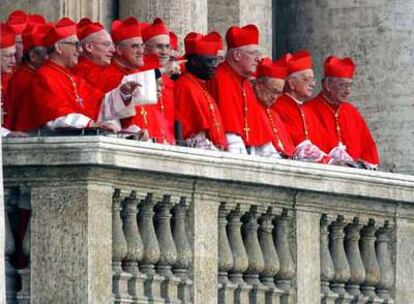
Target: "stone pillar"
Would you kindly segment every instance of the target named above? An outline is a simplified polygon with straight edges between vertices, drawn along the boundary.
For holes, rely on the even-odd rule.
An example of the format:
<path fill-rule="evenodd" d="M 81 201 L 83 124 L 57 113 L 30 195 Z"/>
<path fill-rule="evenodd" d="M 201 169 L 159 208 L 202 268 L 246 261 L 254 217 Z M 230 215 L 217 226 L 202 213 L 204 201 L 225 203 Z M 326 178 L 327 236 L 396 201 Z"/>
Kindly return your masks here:
<path fill-rule="evenodd" d="M 132 278 L 132 274 L 123 271 L 122 267 L 122 263 L 129 253 L 131 259 L 131 245 L 129 248 L 124 233 L 123 224 L 121 218 L 121 212 L 123 208 L 121 202 L 120 190 L 116 189 L 113 197 L 112 218 L 112 269 L 113 275 L 112 288 L 114 303 L 117 304 L 132 303 L 132 298 L 128 292 L 128 281 Z"/>
<path fill-rule="evenodd" d="M 321 280 L 320 275 L 321 271 L 320 258 L 320 215 L 316 213 L 303 210 L 298 206 L 295 213 L 296 217 L 296 248 L 297 264 L 296 268 L 297 292 L 297 303 L 320 303 L 321 300 L 320 293 Z"/>
<path fill-rule="evenodd" d="M 384 299 L 384 303 L 389 304 L 395 303 L 394 302 L 391 296 L 391 291 L 394 285 L 395 280 L 394 273 L 394 268 L 392 264 L 391 255 L 389 248 L 390 238 L 391 229 L 389 221 L 387 221 L 383 227 L 379 228 L 376 234 L 377 238 L 376 245 L 376 249 L 377 257 L 379 264 L 380 268 L 381 276 L 380 282 L 376 286 L 378 296 L 382 299 Z"/>
<path fill-rule="evenodd" d="M 219 258 L 218 263 L 219 277 L 218 275 L 219 289 L 219 304 L 234 303 L 234 290 L 236 286 L 229 281 L 228 277 L 228 273 L 233 266 L 233 258 L 226 230 L 226 227 L 228 222 L 226 218 L 229 212 L 226 207 L 226 203 L 222 203 L 219 208 L 218 221 L 219 229 L 218 234 L 218 256 Z"/>
<path fill-rule="evenodd" d="M 360 238 L 360 231 L 362 226 L 359 222 L 359 218 L 354 218 L 353 223 L 347 225 L 345 231 L 346 231 L 345 242 L 345 249 L 349 265 L 350 265 L 350 272 L 351 276 L 346 286 L 347 291 L 354 296 L 354 302 L 359 303 L 363 302 L 364 297 L 363 296 L 360 289 L 360 285 L 364 282 L 365 278 L 365 271 L 360 252 L 358 242 Z"/>
<path fill-rule="evenodd" d="M 3 167 L 2 144 L 2 140 L 0 137 L 0 165 L 1 163 L 0 170 L 0 257 L 5 257 L 6 237 L 6 233 L 5 217 L 6 216 L 5 209 L 4 198 L 3 175 Z M 0 303 L 6 303 L 6 285 L 5 278 L 6 274 L 5 267 L 5 259 L 0 258 Z M 1 91 L 0 93 L 0 99 L 1 97 Z"/>
<path fill-rule="evenodd" d="M 138 199 L 135 191 L 132 191 L 130 195 L 123 201 L 123 226 L 122 226 L 127 246 L 127 253 L 124 262 L 124 270 L 132 276 L 128 283 L 128 292 L 132 297 L 133 303 L 137 303 L 142 304 L 149 302 L 144 294 L 144 284 L 147 277 L 139 271 L 138 264 L 143 259 L 143 250 L 144 250 L 141 237 L 139 231 L 137 221 L 137 211 Z"/>
<path fill-rule="evenodd" d="M 375 234 L 378 228 L 377 228 L 373 219 L 370 219 L 368 223 L 363 228 L 361 232 L 360 248 L 361 252 L 362 259 L 365 269 L 366 274 L 365 279 L 361 287 L 362 293 L 369 298 L 370 303 L 382 303 L 382 300 L 377 297 L 375 290 L 375 286 L 379 283 L 381 278 L 381 274 L 377 257 L 375 249 L 375 241 L 376 239 Z"/>
<path fill-rule="evenodd" d="M 335 274 L 331 284 L 332 290 L 340 296 L 335 303 L 342 304 L 346 304 L 351 303 L 353 296 L 347 293 L 345 289 L 345 285 L 351 277 L 350 268 L 346 255 L 344 247 L 344 228 L 346 224 L 343 216 L 338 216 L 336 221 L 333 222 L 330 226 L 330 251 L 335 270 Z"/>
<path fill-rule="evenodd" d="M 275 227 L 273 233 L 273 238 L 279 259 L 280 267 L 275 279 L 277 287 L 283 290 L 283 294 L 281 298 L 281 303 L 291 303 L 293 295 L 292 284 L 292 280 L 295 275 L 295 268 L 289 243 L 289 239 L 290 229 L 289 227 L 291 219 L 291 216 L 286 209 L 282 214 L 275 219 Z"/>
<path fill-rule="evenodd" d="M 229 27 L 234 25 L 241 26 L 252 23 L 258 25 L 260 32 L 260 43 L 263 49 L 264 54 L 268 56 L 272 56 L 272 1 L 268 0 L 248 1 L 250 0 L 232 0 L 230 1 L 208 0 L 208 28 L 216 30 L 220 32 L 224 39 L 226 31 Z"/>
<path fill-rule="evenodd" d="M 193 197 L 193 215 L 192 228 L 193 232 L 192 236 L 193 252 L 193 273 L 194 289 L 193 303 L 203 303 L 207 300 L 212 303 L 218 302 L 218 224 L 218 214 L 219 202 L 216 196 L 197 191 Z M 210 188 L 208 184 L 206 188 Z"/>
<path fill-rule="evenodd" d="M 31 200 L 32 204 L 31 265 L 31 303 L 35 304 L 46 303 L 57 303 L 66 304 L 77 303 L 81 304 L 94 303 L 109 303 L 112 298 L 112 271 L 111 267 L 112 255 L 112 190 L 110 186 L 71 181 L 67 183 L 61 182 L 50 182 L 44 185 L 37 185 L 32 188 Z"/>
<path fill-rule="evenodd" d="M 414 24 L 412 20 L 414 1 L 381 0 L 375 1 L 315 0 L 304 1 L 299 0 L 276 0 L 277 4 L 275 8 L 276 20 L 276 45 L 279 55 L 302 48 L 309 49 L 313 55 L 318 79 L 322 76 L 322 63 L 327 56 L 334 54 L 341 56 L 352 56 L 358 65 L 354 82 L 354 91 L 350 99 L 359 108 L 366 119 L 378 146 L 384 170 L 392 170 L 396 172 L 414 173 L 414 138 L 410 130 L 414 129 L 412 98 L 414 87 L 410 85 L 413 81 L 414 55 L 411 50 L 414 43 Z"/>
<path fill-rule="evenodd" d="M 260 220 L 259 237 L 259 241 L 263 255 L 264 261 L 264 268 L 261 274 L 261 280 L 268 289 L 266 293 L 266 303 L 275 304 L 280 304 L 280 296 L 284 292 L 275 286 L 274 279 L 280 268 L 279 260 L 272 236 L 273 225 L 272 222 L 275 216 L 273 213 L 272 207 L 269 207 L 266 213 L 261 216 Z"/>
<path fill-rule="evenodd" d="M 191 296 L 192 282 L 189 276 L 189 268 L 192 261 L 192 251 L 188 240 L 187 217 L 187 211 L 186 198 L 182 197 L 179 204 L 176 205 L 173 210 L 173 236 L 177 252 L 177 258 L 173 268 L 174 275 L 181 280 L 178 287 L 178 294 L 182 304 L 187 304 L 191 303 Z"/>
<path fill-rule="evenodd" d="M 245 214 L 243 221 L 244 221 L 243 229 L 243 240 L 247 255 L 249 265 L 244 275 L 245 280 L 249 285 L 254 286 L 250 292 L 250 303 L 265 303 L 265 294 L 267 287 L 262 284 L 259 278 L 260 273 L 264 270 L 264 259 L 258 237 L 258 227 L 259 229 L 257 206 L 252 206 L 249 212 Z"/>
<path fill-rule="evenodd" d="M 18 304 L 30 304 L 30 279 L 31 281 L 30 274 L 30 265 L 31 235 L 31 220 L 29 219 L 28 225 L 27 225 L 23 241 L 23 253 L 26 258 L 28 262 L 26 268 L 18 270 L 21 280 L 21 288 L 17 295 Z"/>
<path fill-rule="evenodd" d="M 205 33 L 207 30 L 207 0 L 192 0 L 188 1 L 180 0 L 174 1 L 156 0 L 152 1 L 140 0 L 119 0 L 119 17 L 124 18 L 129 16 L 133 16 L 137 17 L 139 21 L 146 22 L 152 22 L 154 18 L 161 17 L 171 30 L 175 32 L 179 38 L 181 45 L 184 45 L 182 40 L 187 33 L 194 31 Z"/>
<path fill-rule="evenodd" d="M 332 259 L 329 251 L 328 238 L 328 230 L 329 222 L 328 217 L 325 213 L 321 218 L 320 223 L 320 246 L 321 280 L 321 304 L 334 304 L 336 299 L 338 298 L 338 295 L 332 292 L 330 288 L 330 282 L 334 279 L 335 271 Z"/>
<path fill-rule="evenodd" d="M 4 249 L 5 253 L 4 258 L 5 263 L 6 295 L 7 303 L 15 303 L 16 299 L 18 284 L 18 273 L 16 269 L 11 262 L 11 258 L 15 251 L 15 242 L 14 238 L 10 224 L 9 213 L 8 215 L 9 205 L 6 209 L 5 216 L 5 245 Z"/>

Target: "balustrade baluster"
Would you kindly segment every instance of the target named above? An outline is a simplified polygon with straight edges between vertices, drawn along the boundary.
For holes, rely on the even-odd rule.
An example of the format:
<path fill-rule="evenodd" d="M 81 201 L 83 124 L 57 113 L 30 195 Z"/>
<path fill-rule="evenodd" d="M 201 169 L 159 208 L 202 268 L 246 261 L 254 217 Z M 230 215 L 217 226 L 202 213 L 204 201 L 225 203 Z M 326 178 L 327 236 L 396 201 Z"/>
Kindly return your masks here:
<path fill-rule="evenodd" d="M 21 289 L 17 295 L 17 304 L 30 304 L 30 261 L 31 227 L 31 219 L 29 219 L 24 236 L 23 243 L 23 253 L 27 260 L 27 266 L 23 269 L 19 269 L 18 272 L 21 278 Z"/>
<path fill-rule="evenodd" d="M 375 220 L 370 219 L 367 225 L 364 226 L 361 231 L 360 248 L 362 260 L 364 265 L 366 274 L 365 279 L 361 286 L 362 293 L 369 298 L 369 303 L 381 303 L 384 301 L 376 295 L 375 286 L 379 283 L 381 278 L 381 274 L 376 254 L 375 247 L 375 242 L 376 238 L 375 235 L 377 228 L 375 224 Z"/>
<path fill-rule="evenodd" d="M 141 201 L 139 205 L 138 222 L 139 231 L 141 232 L 141 236 L 144 249 L 142 260 L 139 266 L 140 270 L 147 276 L 145 283 L 145 295 L 147 296 L 150 303 L 165 303 L 161 295 L 161 282 L 163 281 L 163 277 L 155 273 L 155 264 L 160 260 L 160 248 L 157 239 L 154 227 L 153 218 L 154 214 L 153 210 L 154 206 L 153 197 L 153 193 L 148 193 L 145 199 Z"/>
<path fill-rule="evenodd" d="M 148 300 L 144 293 L 144 284 L 147 277 L 139 271 L 138 263 L 143 257 L 143 246 L 137 223 L 137 211 L 138 202 L 136 192 L 132 191 L 129 197 L 126 198 L 123 203 L 123 230 L 127 244 L 127 254 L 124 260 L 124 270 L 133 276 L 128 283 L 128 289 L 129 293 L 132 297 L 133 303 L 142 304 L 148 303 Z"/>
<path fill-rule="evenodd" d="M 273 210 L 270 206 L 266 213 L 262 215 L 259 221 L 260 226 L 258 235 L 261 248 L 263 254 L 264 262 L 264 267 L 260 277 L 262 282 L 268 289 L 266 292 L 266 304 L 280 304 L 280 297 L 283 293 L 283 290 L 277 288 L 274 282 L 274 278 L 278 272 L 280 267 L 279 260 L 274 243 L 272 236 L 273 226 L 272 222 L 274 218 Z"/>
<path fill-rule="evenodd" d="M 173 236 L 176 247 L 177 253 L 177 257 L 176 262 L 173 268 L 173 272 L 180 280 L 178 288 L 178 294 L 179 298 L 183 304 L 191 303 L 191 294 L 192 282 L 189 278 L 189 268 L 192 261 L 192 251 L 188 239 L 186 222 L 188 221 L 186 216 L 187 212 L 186 198 L 182 197 L 179 204 L 175 205 L 173 209 Z"/>
<path fill-rule="evenodd" d="M 127 255 L 127 243 L 123 231 L 121 215 L 121 209 L 122 211 L 121 202 L 121 194 L 119 189 L 116 189 L 113 196 L 112 217 L 112 260 L 113 284 L 114 304 L 132 303 L 132 297 L 128 293 L 128 282 L 132 276 L 122 270 L 122 262 Z"/>
<path fill-rule="evenodd" d="M 232 282 L 237 285 L 235 292 L 235 303 L 241 303 L 239 304 L 249 303 L 249 293 L 251 288 L 243 279 L 243 274 L 247 269 L 249 265 L 248 257 L 243 243 L 241 232 L 241 218 L 242 214 L 240 209 L 240 205 L 238 204 L 235 210 L 232 211 L 229 215 L 228 233 L 229 243 L 232 251 L 233 261 L 233 266 L 229 272 L 229 277 Z"/>
<path fill-rule="evenodd" d="M 328 218 L 326 214 L 321 216 L 320 227 L 320 240 L 321 262 L 320 260 L 321 268 L 321 304 L 334 304 L 336 299 L 338 298 L 338 295 L 331 290 L 329 284 L 333 279 L 335 274 L 335 270 L 329 250 L 328 239 L 328 229 L 329 223 Z"/>
<path fill-rule="evenodd" d="M 384 226 L 378 229 L 377 233 L 376 248 L 377 258 L 380 266 L 381 278 L 379 282 L 376 287 L 377 293 L 380 298 L 384 299 L 384 303 L 389 304 L 393 304 L 394 302 L 391 296 L 390 291 L 393 287 L 395 278 L 391 258 L 391 254 L 389 250 L 390 234 L 392 230 L 390 226 L 389 221 L 386 221 Z"/>

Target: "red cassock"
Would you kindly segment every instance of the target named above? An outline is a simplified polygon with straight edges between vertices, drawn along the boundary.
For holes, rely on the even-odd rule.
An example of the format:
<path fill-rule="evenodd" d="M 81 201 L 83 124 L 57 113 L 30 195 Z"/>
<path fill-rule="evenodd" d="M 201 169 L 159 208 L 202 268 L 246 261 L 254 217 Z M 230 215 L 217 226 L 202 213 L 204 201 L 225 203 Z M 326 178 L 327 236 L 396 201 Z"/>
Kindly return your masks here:
<path fill-rule="evenodd" d="M 206 83 L 188 72 L 184 72 L 176 82 L 175 87 L 176 115 L 177 120 L 182 122 L 183 138 L 186 139 L 200 132 L 205 132 L 207 138 L 217 147 L 224 149 L 227 147 L 227 143 L 223 127 L 221 116 L 217 105 L 207 90 Z"/>
<path fill-rule="evenodd" d="M 19 112 L 18 121 L 25 121 L 24 126 L 20 129 L 25 130 L 30 130 L 39 128 L 43 126 L 48 122 L 69 114 L 82 114 L 96 121 L 104 94 L 100 91 L 88 84 L 83 78 L 73 75 L 70 70 L 59 65 L 51 61 L 47 61 L 36 71 L 33 77 L 28 94 L 31 98 L 22 99 L 23 104 Z"/>
<path fill-rule="evenodd" d="M 286 129 L 285 126 L 276 110 L 271 107 L 265 107 L 265 109 L 270 126 L 274 135 L 274 138 L 272 142 L 274 147 L 276 148 L 279 153 L 288 157 L 292 157 L 295 151 L 295 147 L 293 144 L 289 134 Z"/>
<path fill-rule="evenodd" d="M 156 141 L 162 143 L 166 141 L 171 144 L 175 143 L 174 135 L 168 125 L 167 121 L 160 110 L 158 104 L 153 105 L 136 106 L 136 115 L 129 118 L 121 119 L 122 128 L 125 129 L 132 125 L 136 125 L 143 129 L 147 129 L 150 137 L 156 139 Z M 132 70 L 122 67 L 114 60 L 105 70 L 103 84 L 105 91 L 109 91 L 118 86 L 124 76 L 141 71 L 141 69 Z"/>
<path fill-rule="evenodd" d="M 272 107 L 272 109 L 278 113 L 290 136 L 295 147 L 305 140 L 309 139 L 314 144 L 324 151 L 329 144 L 329 139 L 326 138 L 324 129 L 318 121 L 316 116 L 311 109 L 298 104 L 294 99 L 284 93 L 283 95 L 279 97 Z"/>
<path fill-rule="evenodd" d="M 171 134 L 174 134 L 175 111 L 174 96 L 174 87 L 175 83 L 168 75 L 162 74 L 162 80 L 163 84 L 162 95 L 157 105 L 161 112 L 167 120 L 168 127 Z"/>
<path fill-rule="evenodd" d="M 341 142 L 347 147 L 346 151 L 352 156 L 354 160 L 363 160 L 372 164 L 379 164 L 380 161 L 376 145 L 367 125 L 363 118 L 356 108 L 350 102 L 342 102 L 336 110 L 319 94 L 317 97 L 307 103 L 305 107 L 313 110 L 326 130 L 330 139 L 330 144 L 323 150 L 327 153 Z"/>
<path fill-rule="evenodd" d="M 1 94 L 2 112 L 4 116 L 4 119 L 2 119 L 2 122 L 5 127 L 5 121 L 7 118 L 7 117 L 9 110 L 9 106 L 7 103 L 6 98 L 8 91 L 8 85 L 12 75 L 12 73 L 1 73 Z"/>
<path fill-rule="evenodd" d="M 25 105 L 24 99 L 31 98 L 28 94 L 33 75 L 35 74 L 35 68 L 26 64 L 21 64 L 16 70 L 10 80 L 9 83 L 7 98 L 5 100 L 5 104 L 7 104 L 8 111 L 5 117 L 5 127 L 10 130 L 21 131 L 25 130 L 26 122 L 19 119 L 20 117 L 21 108 Z M 26 102 L 30 103 L 30 99 Z"/>
<path fill-rule="evenodd" d="M 217 68 L 216 76 L 208 82 L 208 88 L 211 94 L 216 101 L 219 107 L 223 122 L 225 133 L 233 133 L 242 137 L 246 146 L 260 146 L 268 143 L 273 140 L 273 134 L 267 123 L 262 123 L 267 120 L 265 111 L 261 105 L 256 100 L 253 89 L 248 79 L 241 76 L 234 71 L 226 61 Z"/>
<path fill-rule="evenodd" d="M 104 92 L 107 92 L 103 89 L 105 88 L 105 76 L 104 78 L 105 67 L 99 65 L 87 58 L 81 57 L 77 65 L 73 69 L 73 73 L 79 77 L 81 77 L 94 86 Z"/>

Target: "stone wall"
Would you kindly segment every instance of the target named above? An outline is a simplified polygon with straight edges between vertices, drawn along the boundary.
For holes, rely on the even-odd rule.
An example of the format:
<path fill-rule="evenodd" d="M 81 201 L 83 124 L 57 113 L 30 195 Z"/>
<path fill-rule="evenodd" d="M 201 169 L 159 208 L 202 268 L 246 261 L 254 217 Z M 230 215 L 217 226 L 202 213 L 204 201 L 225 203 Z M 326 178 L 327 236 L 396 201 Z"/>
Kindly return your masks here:
<path fill-rule="evenodd" d="M 413 110 L 413 97 L 414 91 L 412 70 L 414 66 L 412 47 L 414 42 L 412 15 L 414 7 L 414 1 L 365 0 L 361 1 L 345 0 L 312 0 L 308 1 L 294 0 L 290 1 L 278 0 L 276 4 L 276 37 L 277 55 L 303 48 L 311 50 L 313 55 L 318 78 L 320 81 L 323 61 L 330 54 L 353 57 L 357 64 L 357 69 L 352 100 L 366 119 L 377 142 L 384 170 L 407 173 L 414 173 L 413 148 L 414 138 L 411 133 L 414 129 Z"/>

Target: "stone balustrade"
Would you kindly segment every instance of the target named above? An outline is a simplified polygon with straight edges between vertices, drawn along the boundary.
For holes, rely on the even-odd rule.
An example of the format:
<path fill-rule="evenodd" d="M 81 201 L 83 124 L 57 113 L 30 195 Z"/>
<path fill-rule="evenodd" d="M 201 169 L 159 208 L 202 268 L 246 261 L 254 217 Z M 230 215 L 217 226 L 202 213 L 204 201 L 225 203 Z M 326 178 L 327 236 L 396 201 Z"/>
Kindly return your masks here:
<path fill-rule="evenodd" d="M 414 177 L 284 160 L 272 160 L 256 157 L 131 141 L 105 137 L 50 137 L 48 138 L 6 139 L 4 145 L 5 200 L 7 208 L 6 227 L 7 233 L 6 252 L 8 303 L 172 303 L 177 304 L 198 303 L 248 304 L 385 303 L 409 304 L 414 297 L 411 284 L 414 280 L 414 264 L 411 258 L 414 247 Z M 32 215 L 28 226 L 21 231 L 20 210 Z M 15 261 L 19 253 L 29 262 L 19 266 Z"/>

